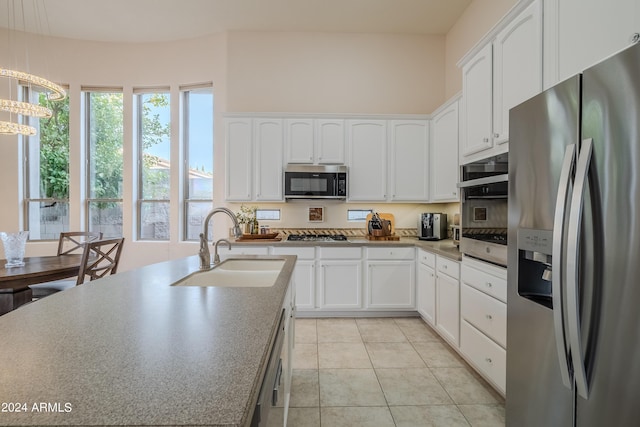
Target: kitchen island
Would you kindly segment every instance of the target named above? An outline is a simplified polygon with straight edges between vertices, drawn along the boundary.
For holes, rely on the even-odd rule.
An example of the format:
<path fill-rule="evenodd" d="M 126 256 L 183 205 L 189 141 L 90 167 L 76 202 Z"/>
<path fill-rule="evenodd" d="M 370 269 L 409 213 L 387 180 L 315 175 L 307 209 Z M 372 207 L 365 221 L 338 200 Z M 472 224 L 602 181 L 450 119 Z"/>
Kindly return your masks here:
<path fill-rule="evenodd" d="M 186 425 L 249 426 L 252 417 L 295 263 L 296 256 L 259 257 L 285 259 L 284 266 L 273 287 L 217 287 L 169 286 L 198 269 L 198 256 L 159 263 L 94 281 L 29 304 L 0 317 L 0 425 Z"/>

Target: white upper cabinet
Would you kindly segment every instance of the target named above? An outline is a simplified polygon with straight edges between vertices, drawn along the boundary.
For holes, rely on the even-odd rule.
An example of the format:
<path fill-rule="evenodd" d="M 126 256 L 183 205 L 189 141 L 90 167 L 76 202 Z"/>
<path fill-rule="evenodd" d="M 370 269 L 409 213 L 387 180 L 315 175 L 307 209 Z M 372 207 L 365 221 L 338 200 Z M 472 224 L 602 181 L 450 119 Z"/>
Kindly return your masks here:
<path fill-rule="evenodd" d="M 348 198 L 352 201 L 386 201 L 387 176 L 387 120 L 348 120 L 347 127 L 349 157 Z"/>
<path fill-rule="evenodd" d="M 323 118 L 282 116 L 272 117 L 252 115 L 248 117 L 226 117 L 225 201 L 283 201 L 283 172 L 287 163 L 320 164 L 347 164 L 349 169 L 348 184 L 348 197 L 349 201 L 418 202 L 428 202 L 430 185 L 429 159 L 430 121 L 412 115 L 410 119 L 395 118 Z"/>
<path fill-rule="evenodd" d="M 315 122 L 315 130 L 316 150 L 317 156 L 316 161 L 320 164 L 344 164 L 345 142 L 344 119 L 317 119 Z"/>
<path fill-rule="evenodd" d="M 225 150 L 226 150 L 225 163 L 225 199 L 229 201 L 250 201 L 252 197 L 252 180 L 253 176 L 252 171 L 253 148 L 252 137 L 252 119 L 248 118 L 235 118 L 226 120 L 226 127 Z"/>
<path fill-rule="evenodd" d="M 287 163 L 306 163 L 310 164 L 314 163 L 314 123 L 313 119 L 285 119 L 285 137 L 286 155 Z"/>
<path fill-rule="evenodd" d="M 491 135 L 492 117 L 492 63 L 493 59 L 492 52 L 494 47 L 490 44 L 486 44 L 463 68 L 463 109 L 464 123 L 460 147 L 461 155 L 466 156 L 491 148 L 493 144 Z"/>
<path fill-rule="evenodd" d="M 535 1 L 504 28 L 497 36 L 493 44 L 494 48 L 494 58 L 493 77 L 494 81 L 493 102 L 493 134 L 494 142 L 498 144 L 508 142 L 509 136 L 509 110 L 519 104 L 540 92 L 542 88 L 542 7 L 541 1 Z"/>
<path fill-rule="evenodd" d="M 640 1 L 632 0 L 544 0 L 545 14 L 545 87 L 550 87 L 556 83 L 582 71 L 590 66 L 628 46 L 640 36 Z"/>
<path fill-rule="evenodd" d="M 285 137 L 286 163 L 309 164 L 344 164 L 345 139 L 344 128 L 344 119 L 291 118 L 285 120 Z"/>
<path fill-rule="evenodd" d="M 255 168 L 256 174 L 254 199 L 260 201 L 283 201 L 283 132 L 282 119 L 254 119 L 255 159 Z"/>
<path fill-rule="evenodd" d="M 425 120 L 394 120 L 389 123 L 390 141 L 390 201 L 401 201 L 424 202 L 428 200 L 429 186 L 428 166 L 429 152 L 429 122 Z"/>
<path fill-rule="evenodd" d="M 459 195 L 457 185 L 459 178 L 459 162 L 458 155 L 459 133 L 459 116 L 458 112 L 459 98 L 457 97 L 440 108 L 435 114 L 432 120 L 431 155 L 430 169 L 431 173 L 431 200 L 435 202 L 443 202 L 448 201 L 452 202 L 459 201 Z"/>
<path fill-rule="evenodd" d="M 226 151 L 225 160 L 225 201 L 250 201 L 254 200 L 269 201 L 283 201 L 282 179 L 283 169 L 283 130 L 282 119 L 260 118 L 227 118 L 226 125 L 225 147 Z"/>
<path fill-rule="evenodd" d="M 523 9 L 525 2 L 518 3 L 512 10 L 487 37 L 485 44 L 481 44 L 479 50 L 474 50 L 462 60 L 463 89 L 462 110 L 462 134 L 460 140 L 460 159 L 463 164 L 481 158 L 502 153 L 508 151 L 509 128 L 508 123 L 509 109 L 540 92 L 542 88 L 543 63 L 542 58 L 542 0 L 535 0 Z"/>

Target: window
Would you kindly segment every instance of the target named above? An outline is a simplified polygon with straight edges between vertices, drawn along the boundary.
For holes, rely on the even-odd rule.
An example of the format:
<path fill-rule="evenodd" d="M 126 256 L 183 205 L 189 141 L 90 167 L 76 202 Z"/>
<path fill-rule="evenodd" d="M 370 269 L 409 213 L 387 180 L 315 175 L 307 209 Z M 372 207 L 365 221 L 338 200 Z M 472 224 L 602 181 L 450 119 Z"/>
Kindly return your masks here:
<path fill-rule="evenodd" d="M 182 91 L 183 142 L 184 156 L 183 180 L 184 184 L 184 240 L 198 240 L 203 227 L 204 219 L 213 206 L 213 95 L 211 87 L 191 88 Z"/>
<path fill-rule="evenodd" d="M 24 204 L 24 219 L 25 229 L 29 231 L 29 240 L 53 240 L 58 238 L 60 232 L 69 230 L 69 98 L 59 101 L 48 101 L 44 92 L 40 92 L 35 86 L 26 86 L 21 88 L 21 96 L 28 102 L 48 107 L 53 113 L 50 118 L 28 118 L 29 124 L 37 129 L 37 135 L 24 138 Z"/>
<path fill-rule="evenodd" d="M 121 91 L 92 91 L 83 91 L 85 118 L 86 122 L 85 131 L 87 166 L 87 229 L 91 231 L 102 231 L 105 238 L 119 237 L 123 235 L 123 95 Z"/>
<path fill-rule="evenodd" d="M 280 209 L 257 209 L 256 212 L 256 219 L 259 220 L 270 220 L 279 221 L 281 218 L 281 213 Z"/>
<path fill-rule="evenodd" d="M 347 212 L 347 221 L 356 222 L 365 222 L 366 220 L 367 215 L 371 214 L 374 211 L 371 209 L 349 209 Z"/>
<path fill-rule="evenodd" d="M 170 145 L 170 94 L 165 91 L 144 92 L 135 94 L 135 101 L 137 128 L 138 160 L 138 224 L 137 229 L 138 239 L 149 240 L 169 240 L 170 210 Z"/>

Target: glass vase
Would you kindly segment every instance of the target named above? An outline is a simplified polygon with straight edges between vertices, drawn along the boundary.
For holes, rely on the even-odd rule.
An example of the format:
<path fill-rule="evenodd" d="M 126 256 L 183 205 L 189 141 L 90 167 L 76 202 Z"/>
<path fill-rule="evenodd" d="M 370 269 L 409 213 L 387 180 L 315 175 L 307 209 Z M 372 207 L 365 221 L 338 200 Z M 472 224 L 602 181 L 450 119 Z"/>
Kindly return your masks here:
<path fill-rule="evenodd" d="M 24 266 L 24 260 L 25 247 L 28 235 L 28 231 L 21 231 L 16 233 L 12 233 L 0 232 L 0 238 L 3 244 L 6 262 L 5 268 L 19 267 Z"/>

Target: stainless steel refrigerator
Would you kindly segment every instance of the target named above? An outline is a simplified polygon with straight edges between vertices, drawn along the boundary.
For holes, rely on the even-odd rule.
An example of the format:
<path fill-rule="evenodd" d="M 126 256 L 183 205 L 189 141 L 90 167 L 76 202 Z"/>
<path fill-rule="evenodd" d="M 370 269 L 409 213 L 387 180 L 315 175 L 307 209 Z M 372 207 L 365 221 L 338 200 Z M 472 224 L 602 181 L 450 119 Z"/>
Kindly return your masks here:
<path fill-rule="evenodd" d="M 634 45 L 510 110 L 508 251 L 508 334 L 506 404 L 507 426 L 640 426 L 640 45 Z"/>

